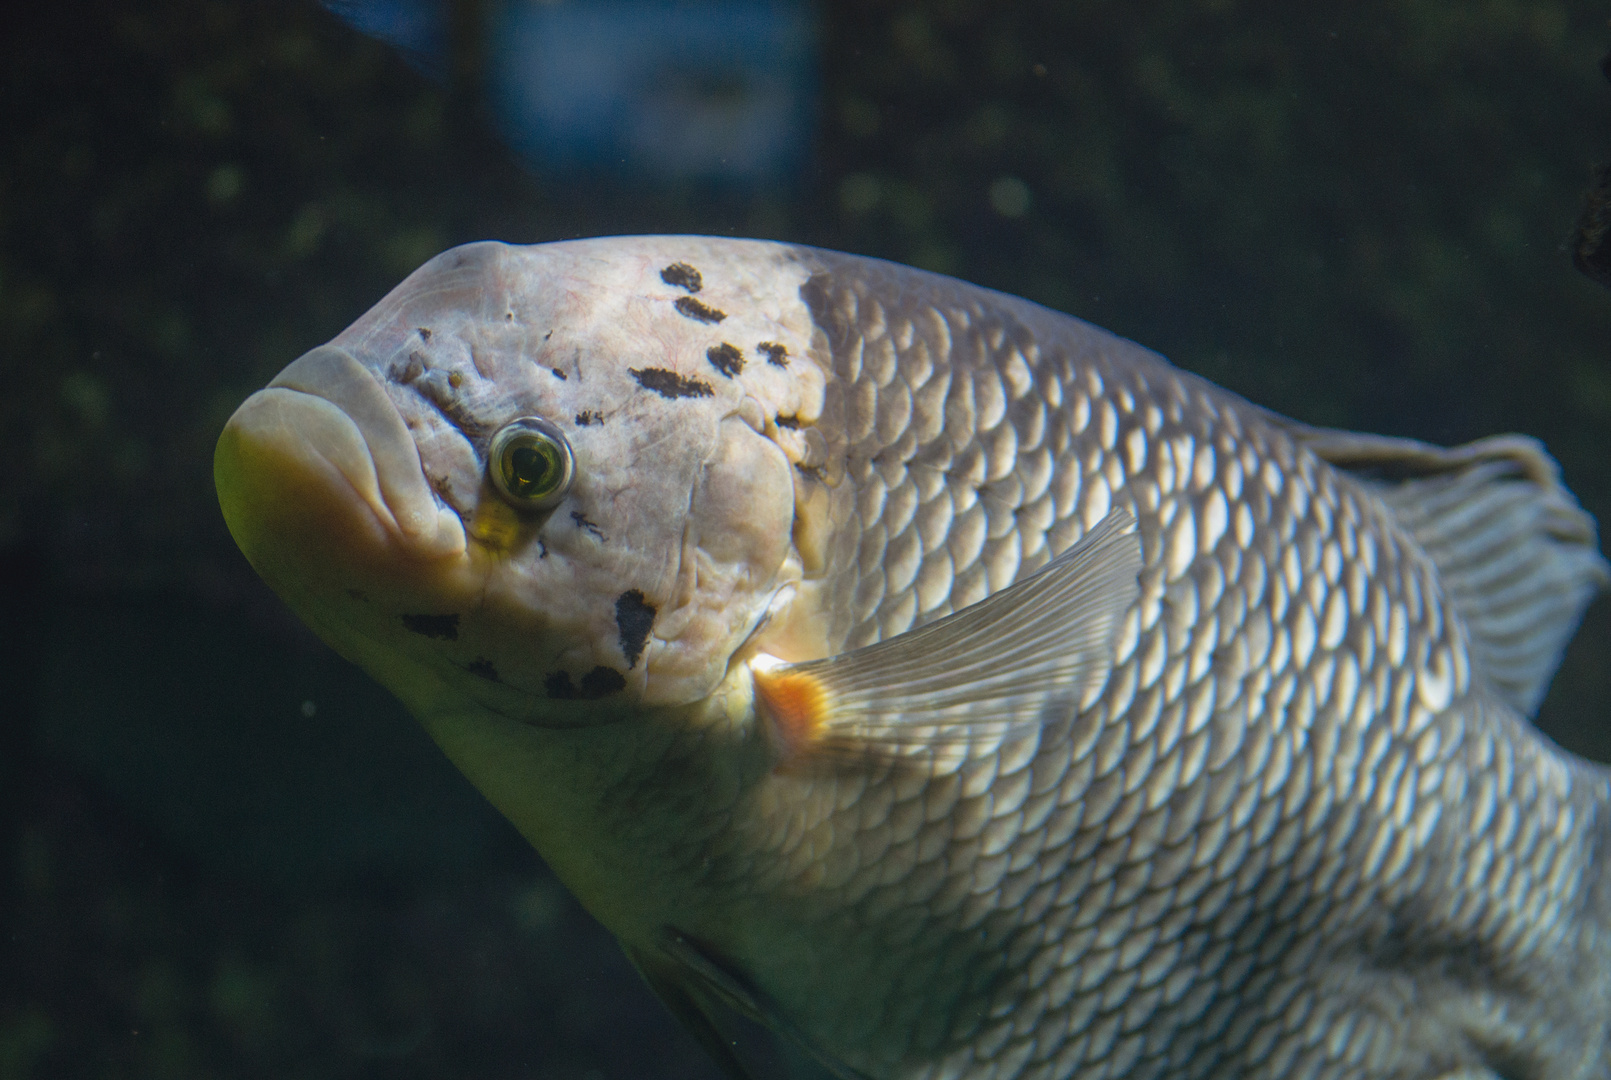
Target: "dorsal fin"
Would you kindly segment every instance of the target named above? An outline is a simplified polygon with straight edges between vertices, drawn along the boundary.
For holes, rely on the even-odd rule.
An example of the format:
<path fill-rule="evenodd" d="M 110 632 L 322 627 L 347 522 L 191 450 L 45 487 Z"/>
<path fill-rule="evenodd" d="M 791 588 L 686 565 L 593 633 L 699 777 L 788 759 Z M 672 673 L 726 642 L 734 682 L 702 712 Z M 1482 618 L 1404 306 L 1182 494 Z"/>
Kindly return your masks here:
<path fill-rule="evenodd" d="M 1537 440 L 1518 435 L 1497 436 L 1446 449 L 1417 441 L 1294 426 L 1297 438 L 1323 459 L 1366 480 L 1435 563 L 1445 592 L 1470 632 L 1473 665 L 1499 693 L 1525 715 L 1533 716 L 1589 601 L 1611 582 L 1611 572 L 1598 550 L 1594 520 L 1560 482 L 1558 466 Z"/>

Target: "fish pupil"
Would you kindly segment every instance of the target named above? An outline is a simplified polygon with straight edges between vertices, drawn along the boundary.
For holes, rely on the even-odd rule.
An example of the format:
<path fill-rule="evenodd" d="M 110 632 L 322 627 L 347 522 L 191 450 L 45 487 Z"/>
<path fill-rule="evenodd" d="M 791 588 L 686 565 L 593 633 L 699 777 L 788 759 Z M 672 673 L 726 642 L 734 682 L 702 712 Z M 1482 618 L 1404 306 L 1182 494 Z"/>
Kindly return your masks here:
<path fill-rule="evenodd" d="M 510 493 L 520 498 L 539 498 L 551 493 L 557 486 L 563 471 L 559 448 L 548 441 L 535 438 L 529 441 L 523 441 L 511 448 L 505 459 L 505 482 Z"/>

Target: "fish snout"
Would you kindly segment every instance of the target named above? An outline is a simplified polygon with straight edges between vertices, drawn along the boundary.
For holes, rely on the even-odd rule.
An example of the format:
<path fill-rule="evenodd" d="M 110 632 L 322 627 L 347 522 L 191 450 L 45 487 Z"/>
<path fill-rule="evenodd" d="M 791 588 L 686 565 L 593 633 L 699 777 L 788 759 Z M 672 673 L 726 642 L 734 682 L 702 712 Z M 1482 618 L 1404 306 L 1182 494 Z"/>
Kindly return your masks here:
<path fill-rule="evenodd" d="M 325 344 L 303 355 L 241 405 L 226 424 L 215 451 L 215 481 L 225 519 L 241 550 L 272 581 L 289 571 L 300 576 L 324 561 L 379 570 L 381 561 L 439 560 L 463 553 L 466 535 L 458 515 L 438 500 L 426 478 L 415 441 L 378 379 L 345 350 Z"/>

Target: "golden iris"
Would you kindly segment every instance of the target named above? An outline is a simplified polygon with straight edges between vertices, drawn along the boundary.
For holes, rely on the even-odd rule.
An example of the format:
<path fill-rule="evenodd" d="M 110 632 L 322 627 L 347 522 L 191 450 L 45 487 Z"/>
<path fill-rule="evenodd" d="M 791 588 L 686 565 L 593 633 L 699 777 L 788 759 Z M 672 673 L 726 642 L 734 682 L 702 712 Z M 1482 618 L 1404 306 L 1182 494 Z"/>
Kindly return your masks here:
<path fill-rule="evenodd" d="M 488 466 L 491 480 L 501 496 L 516 509 L 547 509 L 558 503 L 570 489 L 574 476 L 574 457 L 567 439 L 555 425 L 546 419 L 528 416 L 519 418 L 504 426 L 494 435 L 490 444 Z"/>

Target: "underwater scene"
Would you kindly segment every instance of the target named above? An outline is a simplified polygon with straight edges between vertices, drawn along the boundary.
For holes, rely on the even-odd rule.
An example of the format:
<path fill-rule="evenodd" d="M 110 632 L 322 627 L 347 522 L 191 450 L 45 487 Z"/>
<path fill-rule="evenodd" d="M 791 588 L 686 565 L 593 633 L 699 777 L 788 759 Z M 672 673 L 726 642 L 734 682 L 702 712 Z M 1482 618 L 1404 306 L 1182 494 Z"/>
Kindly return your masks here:
<path fill-rule="evenodd" d="M 1061 962 L 1109 1001 L 1050 1038 L 1004 1001 L 1017 969 L 906 964 L 825 967 L 800 983 L 730 960 L 717 931 L 659 927 L 642 940 L 580 856 L 522 817 L 515 792 L 463 763 L 511 755 L 442 732 L 422 690 L 269 570 L 241 491 L 277 481 L 249 475 L 244 401 L 278 379 L 373 394 L 375 373 L 353 376 L 390 317 L 422 351 L 434 341 L 404 280 L 456 318 L 511 276 L 518 256 L 469 252 L 408 277 L 450 247 L 491 239 L 512 244 L 649 236 L 623 247 L 533 249 L 530 281 L 586 279 L 550 251 L 622 252 L 665 303 L 656 342 L 693 342 L 691 368 L 634 367 L 618 374 L 646 403 L 603 415 L 565 407 L 565 432 L 457 412 L 429 393 L 481 454 L 520 444 L 564 457 L 566 475 L 522 506 L 522 466 L 474 480 L 496 520 L 469 510 L 456 527 L 504 559 L 571 558 L 615 532 L 583 503 L 561 544 L 540 520 L 625 416 L 704 416 L 746 371 L 769 405 L 747 424 L 767 438 L 785 516 L 824 514 L 843 475 L 806 431 L 806 356 L 918 296 L 967 312 L 964 325 L 1087 341 L 1077 324 L 937 279 L 796 249 L 664 237 L 754 238 L 868 256 L 988 288 L 1068 313 L 1293 422 L 1305 460 L 1357 477 L 1367 518 L 1379 504 L 1429 554 L 1450 605 L 1435 617 L 1421 681 L 1383 684 L 1412 717 L 1459 713 L 1441 739 L 1405 741 L 1406 768 L 1492 732 L 1501 766 L 1473 751 L 1462 781 L 1424 781 L 1454 808 L 1489 800 L 1482 771 L 1543 777 L 1494 814 L 1482 865 L 1448 856 L 1447 880 L 1577 900 L 1520 905 L 1515 932 L 1482 946 L 1419 934 L 1420 898 L 1406 899 L 1370 938 L 1374 968 L 1408 974 L 1369 1008 L 1387 1016 L 1446 980 L 1477 995 L 1448 1023 L 1468 1034 L 1394 1058 L 1398 1043 L 1349 1040 L 1340 1018 L 1271 1072 L 1293 1076 L 1607 1076 L 1564 1014 L 1611 1009 L 1611 915 L 1592 863 L 1604 777 L 1534 739 L 1536 728 L 1574 756 L 1611 763 L 1611 601 L 1589 603 L 1550 679 L 1556 642 L 1607 579 L 1574 503 L 1611 523 L 1611 21 L 1587 0 L 1367 0 L 1338 6 L 1248 0 L 88 0 L 8 10 L 0 129 L 0 1078 L 532 1078 L 533 1080 L 1258 1076 L 1238 1064 L 1287 1045 L 1227 1016 L 1185 977 L 1132 1025 L 1145 990 Z M 776 723 L 744 747 L 820 796 L 825 778 L 858 753 L 891 775 L 922 736 L 925 762 L 1001 752 L 1029 734 L 964 694 L 971 718 L 918 729 L 878 710 L 905 691 L 867 673 L 919 612 L 956 639 L 931 636 L 899 657 L 941 669 L 1013 659 L 983 650 L 1025 587 L 1065 577 L 1085 709 L 1095 709 L 1123 611 L 1138 602 L 1168 622 L 1178 528 L 1101 509 L 1059 510 L 1060 553 L 1024 546 L 1026 576 L 976 574 L 954 600 L 883 606 L 819 640 L 775 600 L 715 605 L 736 624 L 748 716 Z M 617 658 L 531 676 L 564 718 L 588 717 L 626 696 L 655 705 L 668 600 L 613 580 L 602 648 Z M 1547 491 L 1549 543 L 1577 546 L 1572 582 L 1525 576 L 1554 559 L 1461 484 L 1524 475 Z M 1141 396 L 1171 378 L 1119 341 L 1089 338 L 1113 394 Z M 762 545 L 763 504 L 779 501 L 748 472 L 710 550 Z M 452 662 L 499 695 L 534 650 L 492 628 L 482 652 Z M 1294 915 L 1292 945 L 1249 915 L 1236 932 L 1273 972 L 1322 924 Z M 482 641 L 460 615 L 404 613 L 420 650 Z M 1505 563 L 1517 622 L 1487 639 L 1484 567 Z M 1266 796 L 1347 751 L 1247 768 Z M 1506 432 L 1537 438 L 1560 467 L 1521 444 L 1446 458 L 1403 440 L 1452 447 Z M 1188 547 L 1245 527 L 1206 500 Z M 751 331 L 724 295 L 776 300 L 783 314 Z M 578 393 L 588 372 L 543 360 L 542 394 Z M 677 461 L 661 441 L 641 439 L 623 474 Z M 1204 411 L 1289 430 L 1211 390 Z M 1418 844 L 1437 822 L 1376 798 Z M 1259 1002 L 1258 964 L 1220 998 Z M 781 529 L 810 567 L 817 526 Z M 1527 1019 L 1529 994 L 1559 1009 L 1558 1027 Z M 830 928 L 872 925 L 871 906 L 823 919 Z M 1535 851 L 1588 829 L 1583 850 Z M 1503 641 L 1526 637 L 1507 683 Z M 419 440 L 437 504 L 453 507 Z"/>

